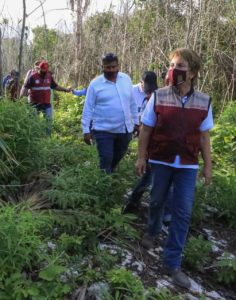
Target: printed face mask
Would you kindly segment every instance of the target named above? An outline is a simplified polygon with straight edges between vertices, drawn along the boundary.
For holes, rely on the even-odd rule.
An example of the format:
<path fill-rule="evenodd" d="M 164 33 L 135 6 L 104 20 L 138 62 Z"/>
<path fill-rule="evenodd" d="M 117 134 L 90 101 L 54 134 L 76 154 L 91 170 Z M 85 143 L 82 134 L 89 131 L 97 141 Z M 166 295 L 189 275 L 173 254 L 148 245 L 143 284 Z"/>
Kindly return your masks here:
<path fill-rule="evenodd" d="M 182 70 L 173 68 L 174 69 L 169 69 L 167 78 L 168 78 L 169 83 L 172 85 L 176 86 L 186 81 L 186 75 L 187 71 L 186 70 Z"/>

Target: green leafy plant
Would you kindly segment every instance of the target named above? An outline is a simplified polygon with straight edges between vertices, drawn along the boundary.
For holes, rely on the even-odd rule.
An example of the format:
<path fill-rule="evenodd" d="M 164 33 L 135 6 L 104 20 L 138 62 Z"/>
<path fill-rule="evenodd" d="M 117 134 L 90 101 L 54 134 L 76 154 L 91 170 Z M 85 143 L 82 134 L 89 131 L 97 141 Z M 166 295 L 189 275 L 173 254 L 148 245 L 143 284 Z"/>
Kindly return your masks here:
<path fill-rule="evenodd" d="M 216 124 L 211 134 L 212 135 L 213 161 L 213 181 L 211 185 L 206 188 L 200 183 L 197 187 L 196 202 L 193 213 L 193 220 L 195 224 L 199 223 L 205 216 L 202 204 L 207 204 L 217 209 L 218 212 L 216 216 L 223 219 L 231 226 L 236 226 L 236 203 L 235 201 L 236 185 L 236 129 L 235 125 L 236 121 L 236 105 L 234 101 L 230 105 L 229 104 L 217 120 Z"/>
<path fill-rule="evenodd" d="M 21 300 L 25 299 L 42 300 L 54 300 L 63 299 L 64 296 L 70 294 L 73 284 L 71 283 L 64 283 L 60 281 L 60 275 L 64 268 L 55 265 L 48 268 L 41 272 L 40 275 L 43 278 L 33 282 L 30 278 L 26 278 L 22 273 L 18 272 L 11 274 L 4 280 L 0 282 L 0 299 L 5 300 Z"/>
<path fill-rule="evenodd" d="M 107 272 L 106 276 L 108 281 L 110 284 L 111 288 L 114 292 L 114 294 L 118 293 L 127 299 L 140 300 L 144 299 L 144 288 L 140 279 L 133 275 L 130 271 L 123 268 L 119 268 L 121 269 L 113 269 Z M 120 298 L 116 298 L 114 299 L 118 299 Z"/>
<path fill-rule="evenodd" d="M 199 237 L 191 237 L 188 241 L 188 242 L 184 251 L 184 262 L 188 265 L 194 269 L 196 269 L 201 270 L 206 262 L 209 260 L 209 255 L 211 251 L 211 242 L 208 241 L 204 239 L 202 235 L 197 236 Z"/>
<path fill-rule="evenodd" d="M 45 224 L 45 218 L 39 214 L 34 214 L 28 211 L 21 210 L 17 207 L 6 206 L 0 209 L 0 262 L 1 274 L 0 278 L 4 278 L 13 272 L 22 271 L 26 268 L 31 269 L 33 265 L 38 263 L 42 260 L 43 254 L 40 249 L 42 244 L 41 231 Z"/>
<path fill-rule="evenodd" d="M 205 202 L 218 210 L 217 214 L 218 218 L 223 218 L 231 226 L 236 226 L 236 203 L 235 199 L 236 189 L 236 174 L 232 173 L 225 176 L 225 174 L 219 170 L 214 176 L 214 181 L 212 185 L 205 189 L 204 198 Z"/>
<path fill-rule="evenodd" d="M 9 148 L 1 138 L 0 139 L 0 148 L 2 152 L 5 156 L 5 159 L 0 159 L 0 176 L 3 177 L 13 172 L 10 170 L 12 169 L 12 165 L 18 166 L 18 163 L 15 158 L 13 154 Z"/>
<path fill-rule="evenodd" d="M 229 253 L 224 253 L 220 260 L 215 263 L 215 265 L 219 270 L 219 272 L 217 272 L 217 276 L 219 281 L 225 283 L 226 285 L 235 284 L 236 282 L 236 258 L 232 257 Z"/>
<path fill-rule="evenodd" d="M 4 183 L 9 182 L 12 180 L 16 180 L 20 181 L 23 180 L 33 172 L 39 169 L 44 164 L 44 159 L 40 152 L 43 147 L 42 140 L 45 136 L 46 123 L 44 119 L 36 116 L 33 110 L 24 103 L 20 102 L 0 101 L 0 127 L 1 149 L 4 150 L 0 152 L 0 166 L 4 166 L 4 174 L 0 171 L 0 182 Z"/>
<path fill-rule="evenodd" d="M 174 295 L 167 289 L 162 289 L 159 291 L 153 288 L 150 288 L 146 291 L 145 296 L 145 300 L 179 300 L 184 299 L 180 296 Z"/>
<path fill-rule="evenodd" d="M 236 103 L 232 102 L 224 111 L 219 118 L 217 123 L 212 133 L 213 157 L 214 161 L 219 169 L 220 173 L 224 173 L 224 175 L 230 174 L 232 171 L 236 172 L 236 126 L 235 128 L 236 120 Z"/>

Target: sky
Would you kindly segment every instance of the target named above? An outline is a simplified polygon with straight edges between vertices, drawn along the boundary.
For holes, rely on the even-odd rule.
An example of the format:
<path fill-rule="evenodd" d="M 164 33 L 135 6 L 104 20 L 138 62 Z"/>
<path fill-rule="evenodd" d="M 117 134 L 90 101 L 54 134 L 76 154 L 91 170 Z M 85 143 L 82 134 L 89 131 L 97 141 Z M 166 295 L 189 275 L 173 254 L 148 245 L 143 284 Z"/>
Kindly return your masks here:
<path fill-rule="evenodd" d="M 45 3 L 43 5 L 44 9 L 46 22 L 48 28 L 59 28 L 66 25 L 68 28 L 72 27 L 72 14 L 68 7 L 67 3 L 70 1 L 66 0 L 42 0 L 40 1 Z M 11 24 L 16 24 L 22 19 L 23 13 L 23 0 L 0 0 L 0 24 L 3 17 L 9 20 Z M 29 16 L 28 16 L 26 20 L 26 24 L 29 28 L 33 28 L 40 24 L 40 26 L 44 25 L 43 11 L 41 7 L 37 8 L 40 4 L 39 0 L 26 0 L 26 11 Z M 113 4 L 115 9 L 120 1 L 118 0 L 91 0 L 90 14 L 99 11 L 103 11 L 108 9 L 111 4 Z"/>

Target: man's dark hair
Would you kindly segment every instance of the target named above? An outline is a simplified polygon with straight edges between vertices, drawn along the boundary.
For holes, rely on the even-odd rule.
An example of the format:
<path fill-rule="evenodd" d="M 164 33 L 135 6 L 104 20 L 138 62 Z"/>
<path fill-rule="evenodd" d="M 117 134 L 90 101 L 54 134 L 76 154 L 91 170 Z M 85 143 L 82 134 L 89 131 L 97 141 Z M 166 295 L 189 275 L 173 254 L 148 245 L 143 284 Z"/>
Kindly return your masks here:
<path fill-rule="evenodd" d="M 117 62 L 118 64 L 118 58 L 116 54 L 112 53 L 107 53 L 103 55 L 102 60 L 102 64 L 110 63 L 113 62 Z"/>

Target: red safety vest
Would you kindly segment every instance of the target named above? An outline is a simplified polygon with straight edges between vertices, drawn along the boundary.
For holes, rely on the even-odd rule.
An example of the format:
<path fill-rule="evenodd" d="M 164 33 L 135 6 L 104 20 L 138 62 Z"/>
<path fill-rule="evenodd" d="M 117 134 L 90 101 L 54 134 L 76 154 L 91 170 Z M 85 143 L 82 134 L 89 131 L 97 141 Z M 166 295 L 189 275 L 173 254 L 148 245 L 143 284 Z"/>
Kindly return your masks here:
<path fill-rule="evenodd" d="M 30 89 L 30 98 L 32 102 L 32 103 L 39 104 L 50 104 L 51 86 L 52 79 L 52 75 L 48 71 L 44 77 L 41 77 L 38 72 L 35 72 L 29 77 L 33 78 L 33 84 Z"/>
<path fill-rule="evenodd" d="M 207 116 L 210 103 L 210 97 L 202 93 L 195 91 L 190 95 L 186 103 L 183 105 L 181 101 L 181 97 L 177 95 L 173 87 L 166 87 L 157 90 L 156 100 L 154 110 L 157 116 L 157 123 L 153 131 L 148 148 L 148 157 L 153 160 L 163 161 L 169 163 L 173 163 L 177 154 L 179 155 L 181 164 L 198 164 L 198 156 L 200 149 L 200 125 Z"/>

